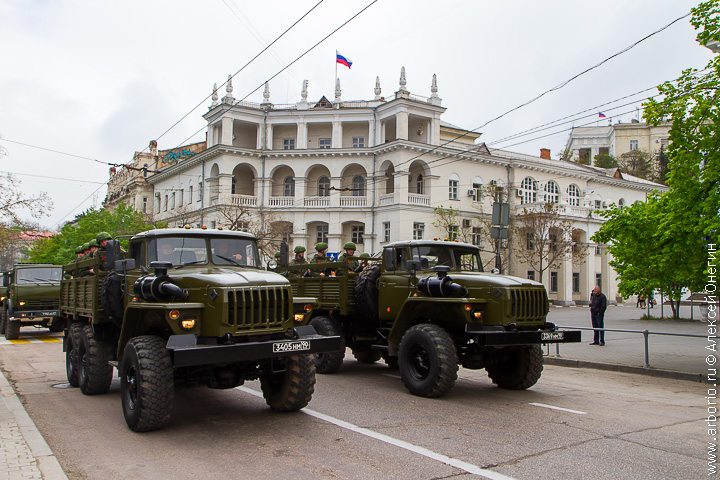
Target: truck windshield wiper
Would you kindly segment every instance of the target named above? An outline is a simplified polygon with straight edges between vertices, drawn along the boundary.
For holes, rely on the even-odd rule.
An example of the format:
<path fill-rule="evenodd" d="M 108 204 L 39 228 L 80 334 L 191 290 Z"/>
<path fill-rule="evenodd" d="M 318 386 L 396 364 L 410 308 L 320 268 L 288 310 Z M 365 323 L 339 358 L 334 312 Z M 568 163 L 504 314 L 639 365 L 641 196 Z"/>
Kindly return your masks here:
<path fill-rule="evenodd" d="M 219 258 L 230 262 L 235 265 L 240 266 L 246 266 L 241 264 L 234 259 L 220 255 L 216 254 L 214 256 Z"/>
<path fill-rule="evenodd" d="M 193 261 L 181 263 L 181 264 L 174 267 L 176 269 L 178 269 L 184 266 L 197 264 L 206 262 L 204 261 L 206 260 L 195 260 L 197 261 Z"/>

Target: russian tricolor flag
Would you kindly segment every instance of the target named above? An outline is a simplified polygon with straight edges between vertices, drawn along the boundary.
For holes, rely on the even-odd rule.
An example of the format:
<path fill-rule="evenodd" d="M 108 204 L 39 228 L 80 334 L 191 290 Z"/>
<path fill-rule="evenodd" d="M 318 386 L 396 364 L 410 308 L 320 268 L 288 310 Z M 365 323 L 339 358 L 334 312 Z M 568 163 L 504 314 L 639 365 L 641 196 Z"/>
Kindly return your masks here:
<path fill-rule="evenodd" d="M 349 68 L 351 68 L 353 62 L 348 58 L 342 55 L 336 50 L 336 63 L 342 64 L 343 65 Z"/>
<path fill-rule="evenodd" d="M 598 118 L 602 118 L 602 119 L 606 118 L 606 115 L 604 113 L 600 112 L 598 112 Z"/>

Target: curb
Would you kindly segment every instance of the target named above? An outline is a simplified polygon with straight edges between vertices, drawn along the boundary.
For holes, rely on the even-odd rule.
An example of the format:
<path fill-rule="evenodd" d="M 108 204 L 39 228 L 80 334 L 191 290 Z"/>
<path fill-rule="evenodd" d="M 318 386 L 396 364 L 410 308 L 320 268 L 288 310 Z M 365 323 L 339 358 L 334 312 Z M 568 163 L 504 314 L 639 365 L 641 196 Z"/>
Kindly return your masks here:
<path fill-rule="evenodd" d="M 2 401 L 13 416 L 25 441 L 37 463 L 37 466 L 44 480 L 68 480 L 57 459 L 43 437 L 30 417 L 27 413 L 14 390 L 5 377 L 2 371 L 0 371 L 0 401 Z"/>
<path fill-rule="evenodd" d="M 548 365 L 565 366 L 575 368 L 587 368 L 636 374 L 656 377 L 676 379 L 701 383 L 709 383 L 703 375 L 699 374 L 657 369 L 605 363 L 587 361 L 545 356 L 543 361 Z"/>

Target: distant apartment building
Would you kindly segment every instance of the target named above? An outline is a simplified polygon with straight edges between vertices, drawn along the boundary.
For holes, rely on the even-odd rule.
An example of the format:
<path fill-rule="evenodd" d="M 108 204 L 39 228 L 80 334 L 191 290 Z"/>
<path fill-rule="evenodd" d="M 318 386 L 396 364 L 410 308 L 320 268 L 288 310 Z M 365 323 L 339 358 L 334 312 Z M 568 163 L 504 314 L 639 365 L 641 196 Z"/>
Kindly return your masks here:
<path fill-rule="evenodd" d="M 659 153 L 660 149 L 667 150 L 670 129 L 671 125 L 667 123 L 656 126 L 652 126 L 636 121 L 628 123 L 617 123 L 613 125 L 577 127 L 572 129 L 566 144 L 566 151 L 570 152 L 572 161 L 591 165 L 593 160 L 598 154 L 607 154 L 618 157 L 627 152 L 639 150 L 649 153 L 653 158 Z"/>

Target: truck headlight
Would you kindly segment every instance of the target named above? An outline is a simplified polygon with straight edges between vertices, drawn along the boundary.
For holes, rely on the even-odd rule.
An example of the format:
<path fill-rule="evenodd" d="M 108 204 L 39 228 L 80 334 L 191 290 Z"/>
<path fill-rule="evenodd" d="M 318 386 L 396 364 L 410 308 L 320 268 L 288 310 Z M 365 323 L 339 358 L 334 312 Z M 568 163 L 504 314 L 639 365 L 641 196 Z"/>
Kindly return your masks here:
<path fill-rule="evenodd" d="M 26 305 L 26 301 L 20 300 L 18 303 L 19 306 L 23 306 Z"/>
<path fill-rule="evenodd" d="M 191 330 L 195 327 L 196 321 L 196 319 L 192 318 L 186 318 L 180 321 L 180 327 L 185 330 Z"/>

